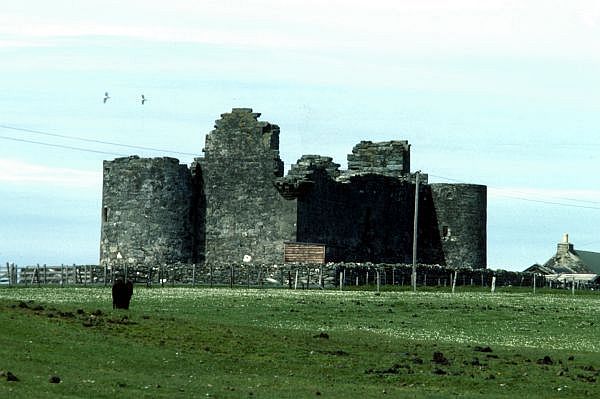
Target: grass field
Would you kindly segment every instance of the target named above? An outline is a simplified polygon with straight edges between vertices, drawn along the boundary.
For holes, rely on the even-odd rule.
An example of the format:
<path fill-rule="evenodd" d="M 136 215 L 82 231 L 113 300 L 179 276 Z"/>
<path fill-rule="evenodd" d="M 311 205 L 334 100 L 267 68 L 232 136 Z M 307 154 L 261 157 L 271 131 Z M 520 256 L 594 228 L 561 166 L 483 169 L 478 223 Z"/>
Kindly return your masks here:
<path fill-rule="evenodd" d="M 305 397 L 351 398 L 358 397 L 516 397 L 563 398 L 600 397 L 600 297 L 596 293 L 574 295 L 521 292 L 463 292 L 455 294 L 440 292 L 296 291 L 272 289 L 136 288 L 130 311 L 112 311 L 109 288 L 0 288 L 0 371 L 0 398 L 86 397 L 102 398 L 253 397 L 262 398 Z M 20 381 L 6 381 L 7 370 Z M 48 382 L 52 376 L 60 377 L 60 383 Z"/>

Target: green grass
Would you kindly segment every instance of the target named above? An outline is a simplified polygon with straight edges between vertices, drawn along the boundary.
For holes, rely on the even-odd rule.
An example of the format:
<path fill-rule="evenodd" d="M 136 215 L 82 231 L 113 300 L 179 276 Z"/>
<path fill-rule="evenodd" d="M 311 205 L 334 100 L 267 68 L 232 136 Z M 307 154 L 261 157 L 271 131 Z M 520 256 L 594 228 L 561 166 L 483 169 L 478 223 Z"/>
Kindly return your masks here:
<path fill-rule="evenodd" d="M 136 287 L 130 311 L 112 311 L 109 288 L 0 288 L 0 369 L 14 373 L 21 381 L 12 382 L 0 377 L 0 398 L 57 397 L 129 397 L 168 398 L 207 397 L 224 398 L 247 397 L 271 398 L 296 397 L 461 397 L 598 397 L 600 372 L 600 298 L 594 293 L 571 295 L 545 293 L 536 295 L 518 289 L 494 294 L 487 292 L 419 292 L 311 291 Z M 59 385 L 48 382 L 53 374 L 61 378 Z"/>

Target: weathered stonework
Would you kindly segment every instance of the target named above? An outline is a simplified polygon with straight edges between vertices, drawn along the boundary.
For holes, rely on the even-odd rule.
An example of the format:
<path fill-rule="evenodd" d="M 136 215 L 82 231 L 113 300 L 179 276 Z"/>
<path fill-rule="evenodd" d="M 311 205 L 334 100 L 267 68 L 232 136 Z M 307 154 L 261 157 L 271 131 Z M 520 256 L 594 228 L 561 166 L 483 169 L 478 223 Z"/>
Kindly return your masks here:
<path fill-rule="evenodd" d="M 410 146 L 407 141 L 391 141 L 374 143 L 370 141 L 362 141 L 354 147 L 351 154 L 347 156 L 348 164 L 348 172 L 353 172 L 370 173 L 398 177 L 410 173 Z"/>
<path fill-rule="evenodd" d="M 595 252 L 575 249 L 574 244 L 569 242 L 568 234 L 564 234 L 563 241 L 557 244 L 557 249 L 556 254 L 547 261 L 542 267 L 546 269 L 545 273 L 556 274 L 600 274 L 600 254 Z M 527 271 L 535 266 L 535 265 L 526 270 Z"/>
<path fill-rule="evenodd" d="M 127 264 L 189 262 L 193 260 L 193 244 L 194 229 L 192 215 L 192 202 L 195 197 L 190 173 L 186 165 L 180 165 L 178 159 L 166 158 L 143 159 L 136 156 L 132 156 L 104 162 L 104 175 L 100 256 L 100 265 L 122 265 Z"/>
<path fill-rule="evenodd" d="M 283 259 L 283 241 L 295 239 L 296 207 L 295 201 L 286 199 L 279 194 L 273 183 L 275 179 L 283 175 L 283 164 L 279 156 L 279 127 L 266 122 L 258 122 L 259 113 L 253 113 L 251 109 L 233 109 L 231 113 L 222 114 L 220 120 L 215 121 L 215 128 L 206 138 L 205 157 L 197 160 L 202 170 L 204 192 L 206 201 L 205 242 L 205 258 L 207 262 L 223 261 L 237 263 L 241 263 L 246 255 L 253 261 L 278 263 Z"/>
<path fill-rule="evenodd" d="M 279 126 L 257 120 L 261 115 L 243 107 L 222 115 L 206 138 L 204 157 L 196 159 L 190 168 L 171 158 L 141 159 L 137 157 L 121 158 L 105 163 L 104 180 L 101 264 L 110 266 L 125 262 L 145 264 L 152 263 L 162 264 L 194 262 L 200 264 L 277 264 L 282 262 L 284 241 L 326 244 L 328 261 L 411 263 L 416 174 L 410 172 L 410 145 L 405 141 L 372 142 L 363 141 L 356 145 L 348 157 L 349 170 L 340 170 L 329 156 L 305 155 L 283 176 L 283 164 L 279 156 Z M 482 268 L 486 266 L 486 186 L 464 184 L 428 184 L 427 174 L 419 173 L 418 262 L 459 267 Z M 119 252 L 125 260 L 115 258 Z"/>
<path fill-rule="evenodd" d="M 486 186 L 469 184 L 430 184 L 431 197 L 437 222 L 437 230 L 439 234 L 445 265 L 456 268 L 460 267 L 479 268 L 486 265 L 486 250 L 487 190 Z"/>

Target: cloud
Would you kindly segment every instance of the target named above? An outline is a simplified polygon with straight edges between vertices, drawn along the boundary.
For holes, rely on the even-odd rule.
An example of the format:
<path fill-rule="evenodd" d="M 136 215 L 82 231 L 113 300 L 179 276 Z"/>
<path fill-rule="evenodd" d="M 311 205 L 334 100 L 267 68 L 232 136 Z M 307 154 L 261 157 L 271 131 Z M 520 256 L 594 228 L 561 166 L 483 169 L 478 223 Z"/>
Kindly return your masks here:
<path fill-rule="evenodd" d="M 40 40 L 20 40 L 0 39 L 0 48 L 13 48 L 36 47 L 46 47 L 51 46 L 51 43 Z"/>
<path fill-rule="evenodd" d="M 102 181 L 102 177 L 101 172 L 94 172 L 65 168 L 60 168 L 37 164 L 29 163 L 20 160 L 8 159 L 0 159 L 0 182 L 5 183 L 24 185 L 40 185 L 67 188 L 71 188 L 88 189 L 101 187 Z"/>
<path fill-rule="evenodd" d="M 485 2 L 470 0 L 435 0 L 384 2 L 345 1 L 333 0 L 329 2 L 291 0 L 283 2 L 272 0 L 252 1 L 206 1 L 172 0 L 166 7 L 163 1 L 134 1 L 125 2 L 103 1 L 82 2 L 85 6 L 66 1 L 59 7 L 40 6 L 6 13 L 0 19 L 0 34 L 16 35 L 20 38 L 36 38 L 50 41 L 57 38 L 89 36 L 107 36 L 179 43 L 197 43 L 258 48 L 323 49 L 339 51 L 350 49 L 422 54 L 461 53 L 493 55 L 541 55 L 564 56 L 571 54 L 594 56 L 593 49 L 600 50 L 596 37 L 600 30 L 598 5 L 593 1 L 581 0 L 566 2 L 533 0 L 525 2 L 514 0 Z M 36 9 L 36 16 L 31 15 L 30 9 Z"/>

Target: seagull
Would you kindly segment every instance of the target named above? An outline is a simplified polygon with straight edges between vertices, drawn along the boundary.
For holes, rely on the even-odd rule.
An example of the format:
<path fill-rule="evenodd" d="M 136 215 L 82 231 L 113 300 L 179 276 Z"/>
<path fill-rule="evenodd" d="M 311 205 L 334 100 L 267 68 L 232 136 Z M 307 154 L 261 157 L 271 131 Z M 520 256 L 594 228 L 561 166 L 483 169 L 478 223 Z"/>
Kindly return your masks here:
<path fill-rule="evenodd" d="M 141 96 L 141 104 L 144 105 L 144 104 L 147 100 L 143 94 Z"/>
<path fill-rule="evenodd" d="M 106 93 L 105 91 L 105 97 L 103 99 L 103 103 L 106 103 L 109 98 L 110 98 L 107 91 Z"/>

